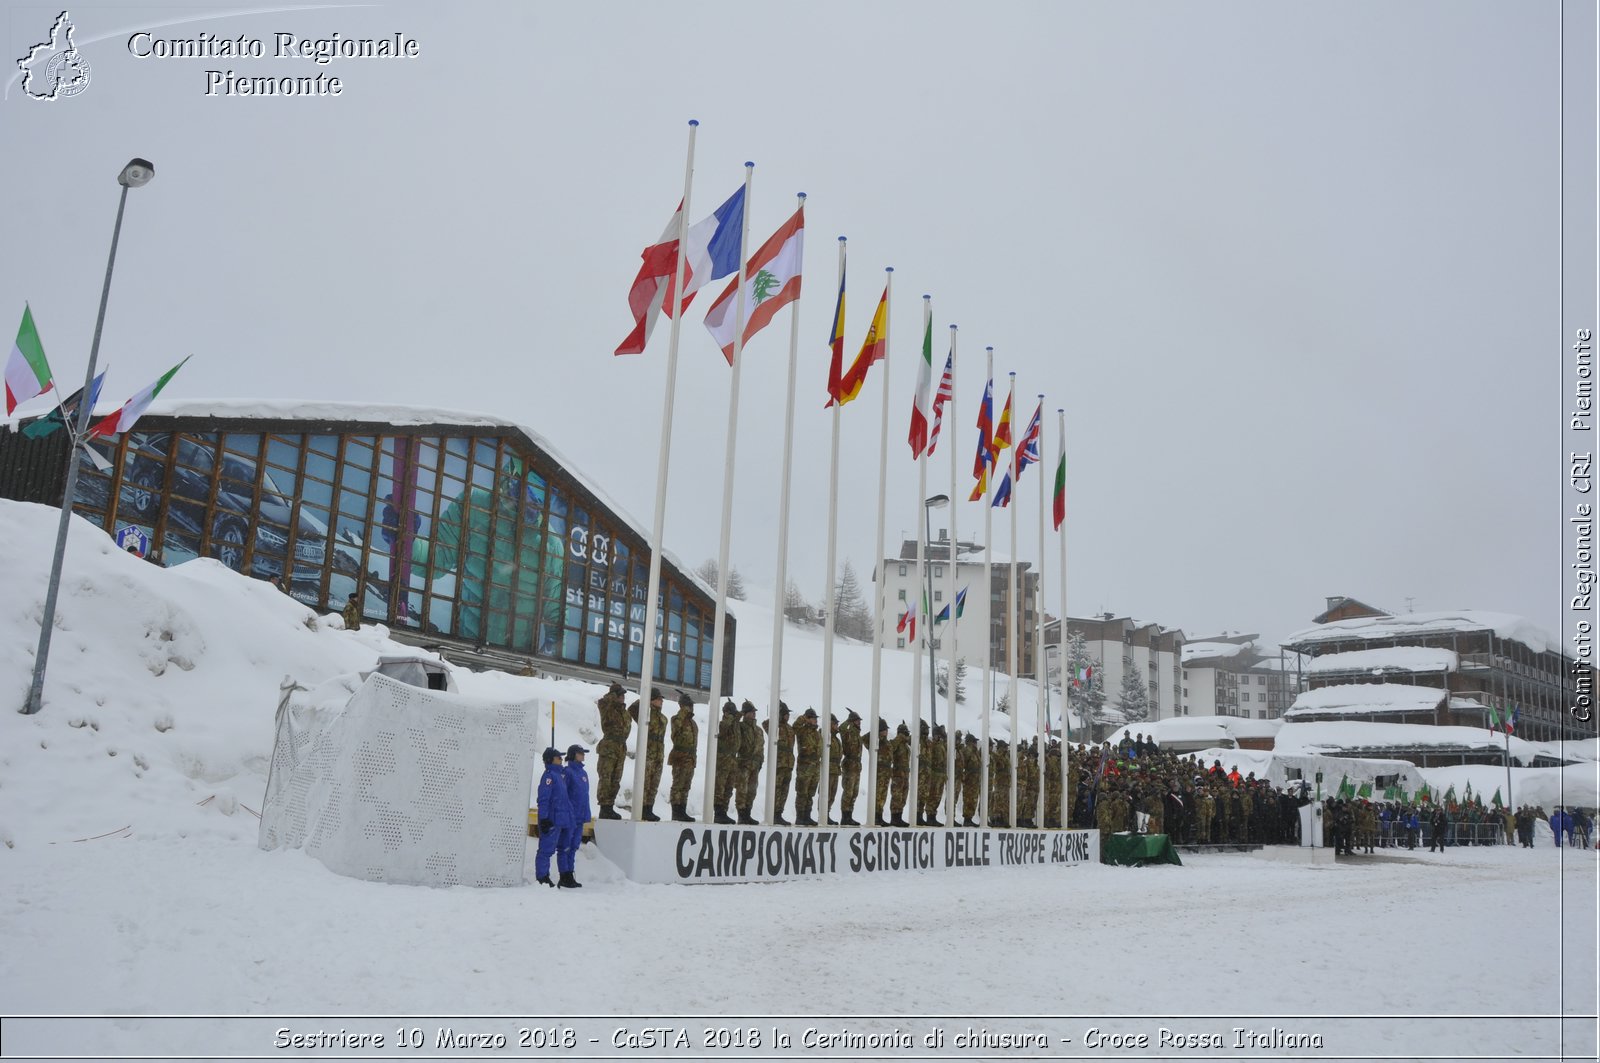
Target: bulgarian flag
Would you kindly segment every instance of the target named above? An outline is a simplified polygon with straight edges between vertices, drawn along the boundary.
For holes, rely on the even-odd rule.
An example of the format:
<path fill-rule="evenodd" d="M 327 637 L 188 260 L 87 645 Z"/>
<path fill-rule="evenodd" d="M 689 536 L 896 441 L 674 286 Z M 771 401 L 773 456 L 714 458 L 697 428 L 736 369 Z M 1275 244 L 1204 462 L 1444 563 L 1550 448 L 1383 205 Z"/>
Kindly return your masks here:
<path fill-rule="evenodd" d="M 1055 478 L 1052 504 L 1053 526 L 1055 530 L 1060 530 L 1064 522 L 1066 510 L 1065 489 L 1066 467 L 1064 441 L 1063 437 Z"/>
<path fill-rule="evenodd" d="M 8 417 L 18 405 L 39 395 L 53 387 L 52 375 L 31 314 L 31 308 L 25 303 L 24 314 L 5 369 L 5 394 L 6 412 Z"/>
<path fill-rule="evenodd" d="M 886 284 L 862 347 L 855 360 L 847 371 L 840 378 L 838 392 L 825 406 L 842 405 L 856 398 L 860 393 L 871 365 L 885 357 L 888 328 L 888 302 L 889 288 Z"/>
<path fill-rule="evenodd" d="M 804 216 L 802 205 L 750 258 L 745 269 L 745 308 L 747 316 L 742 338 L 745 343 L 769 323 L 782 307 L 796 301 L 800 295 L 803 252 Z M 712 305 L 705 319 L 705 325 L 723 352 L 729 364 L 733 364 L 734 341 L 737 327 L 733 320 L 739 282 L 737 275 Z"/>
<path fill-rule="evenodd" d="M 119 410 L 95 423 L 88 433 L 89 438 L 111 436 L 129 431 L 171 379 L 190 358 L 186 357 L 152 384 L 130 398 Z"/>
<path fill-rule="evenodd" d="M 933 381 L 932 352 L 932 319 L 929 299 L 924 298 L 925 326 L 908 436 L 908 442 L 915 458 L 921 457 L 928 448 L 929 434 L 931 419 L 930 393 Z"/>

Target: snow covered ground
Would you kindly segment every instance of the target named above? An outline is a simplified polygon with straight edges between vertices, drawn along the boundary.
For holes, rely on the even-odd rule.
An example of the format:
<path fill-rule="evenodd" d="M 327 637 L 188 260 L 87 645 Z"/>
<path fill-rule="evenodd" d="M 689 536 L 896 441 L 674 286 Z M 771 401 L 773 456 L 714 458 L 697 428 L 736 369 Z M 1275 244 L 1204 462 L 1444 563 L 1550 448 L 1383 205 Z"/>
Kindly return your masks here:
<path fill-rule="evenodd" d="M 307 684 L 365 667 L 392 645 L 380 628 L 348 633 L 268 587 L 203 560 L 165 571 L 117 552 L 101 532 L 75 521 L 42 714 L 0 713 L 0 1010 L 8 1014 L 119 1016 L 54 1024 L 7 1021 L 4 1054 L 296 1056 L 272 1047 L 277 1028 L 393 1031 L 410 1023 L 352 1016 L 521 1016 L 571 1024 L 602 1040 L 570 1052 L 664 1058 L 674 1053 L 609 1046 L 619 1021 L 577 1016 L 885 1016 L 812 1023 L 827 1030 L 966 1025 L 910 1016 L 965 1015 L 992 1029 L 1050 1028 L 1058 1055 L 1142 1057 L 1154 1051 L 1089 1048 L 1089 1027 L 1156 1038 L 1158 1029 L 1229 1035 L 1233 1026 L 1321 1033 L 1325 1047 L 1309 1058 L 1555 1058 L 1562 1050 L 1560 1014 L 1591 1016 L 1565 1026 L 1566 1058 L 1595 1058 L 1596 854 L 1558 847 L 1465 849 L 1304 865 L 1261 855 L 1195 855 L 1178 868 L 1010 868 L 696 889 L 629 884 L 590 846 L 578 858 L 582 891 L 401 888 L 342 878 L 300 852 L 261 852 L 256 829 L 279 681 L 287 673 Z M 0 618 L 0 664 L 10 705 L 20 705 L 31 665 L 55 514 L 47 508 L 0 502 L 1 573 L 9 591 Z M 516 691 L 557 704 L 559 743 L 596 738 L 593 684 L 463 673 L 462 691 L 486 697 Z M 740 695 L 764 704 L 770 612 L 755 603 L 740 606 Z M 820 633 L 792 631 L 785 638 L 785 694 L 792 707 L 820 703 Z M 886 652 L 885 717 L 898 721 L 910 697 L 911 656 Z M 837 655 L 842 690 L 864 691 L 869 649 L 846 645 Z M 263 1022 L 146 1018 L 163 1015 L 265 1015 Z M 532 1023 L 483 1020 L 455 1027 L 509 1030 Z M 1210 1059 L 1264 1054 L 1225 1049 L 1190 1052 Z M 838 695 L 834 706 L 866 709 L 863 697 Z M 1024 687 L 1022 720 L 1032 721 L 1032 687 Z"/>

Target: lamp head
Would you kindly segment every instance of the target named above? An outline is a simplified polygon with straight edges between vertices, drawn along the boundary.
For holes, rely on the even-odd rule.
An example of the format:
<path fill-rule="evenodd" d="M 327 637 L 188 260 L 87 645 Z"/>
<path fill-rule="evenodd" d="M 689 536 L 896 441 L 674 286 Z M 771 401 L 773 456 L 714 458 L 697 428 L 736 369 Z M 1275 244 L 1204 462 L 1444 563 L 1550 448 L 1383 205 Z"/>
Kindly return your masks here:
<path fill-rule="evenodd" d="M 142 187 L 150 181 L 154 174 L 154 167 L 152 163 L 142 158 L 133 158 L 123 169 L 118 177 L 118 183 L 124 187 L 135 188 Z"/>
<path fill-rule="evenodd" d="M 949 495 L 940 494 L 926 499 L 925 504 L 927 508 L 942 508 L 948 505 L 950 501 Z"/>

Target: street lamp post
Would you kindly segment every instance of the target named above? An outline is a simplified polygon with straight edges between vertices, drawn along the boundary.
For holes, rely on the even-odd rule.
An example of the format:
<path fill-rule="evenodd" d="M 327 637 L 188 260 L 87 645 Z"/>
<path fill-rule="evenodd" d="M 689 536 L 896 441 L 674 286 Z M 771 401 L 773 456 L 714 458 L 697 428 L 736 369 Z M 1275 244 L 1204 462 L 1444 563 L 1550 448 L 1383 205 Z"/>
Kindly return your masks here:
<path fill-rule="evenodd" d="M 949 495 L 940 494 L 925 500 L 924 508 L 927 567 L 923 577 L 926 585 L 928 607 L 925 622 L 929 646 L 929 689 L 931 726 L 938 726 L 937 717 L 936 665 L 933 649 L 933 636 L 935 629 L 934 611 L 932 610 L 933 596 L 931 523 L 931 509 L 946 507 L 950 501 Z M 948 603 L 951 609 L 951 623 L 955 623 L 955 612 L 953 604 Z M 954 564 L 954 544 L 951 543 L 950 563 Z M 950 685 L 954 684 L 953 674 L 949 679 Z"/>
<path fill-rule="evenodd" d="M 79 462 L 77 450 L 84 437 L 91 415 L 93 383 L 112 275 L 128 189 L 142 187 L 150 181 L 154 173 L 153 163 L 136 157 L 124 167 L 117 178 L 121 191 L 82 395 L 73 424 L 68 424 L 69 434 L 68 462 L 56 542 L 41 622 L 40 636 L 29 692 L 21 713 L 36 714 L 42 706 L 42 692 L 64 557 Z"/>

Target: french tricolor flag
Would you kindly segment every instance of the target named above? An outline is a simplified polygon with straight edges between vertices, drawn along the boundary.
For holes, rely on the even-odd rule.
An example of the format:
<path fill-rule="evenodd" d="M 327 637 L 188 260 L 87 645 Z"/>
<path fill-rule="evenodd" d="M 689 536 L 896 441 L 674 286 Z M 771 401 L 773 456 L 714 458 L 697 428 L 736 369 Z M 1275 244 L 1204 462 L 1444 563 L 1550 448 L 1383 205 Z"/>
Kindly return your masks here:
<path fill-rule="evenodd" d="M 713 281 L 737 272 L 745 203 L 743 185 L 711 215 L 690 226 L 686 235 L 684 262 L 685 281 L 679 312 L 688 307 L 698 289 Z M 629 304 L 635 320 L 634 328 L 614 353 L 618 355 L 642 353 L 661 311 L 670 309 L 678 252 L 678 231 L 682 209 L 681 202 L 662 234 L 661 240 L 641 252 L 642 264 L 629 292 Z"/>

